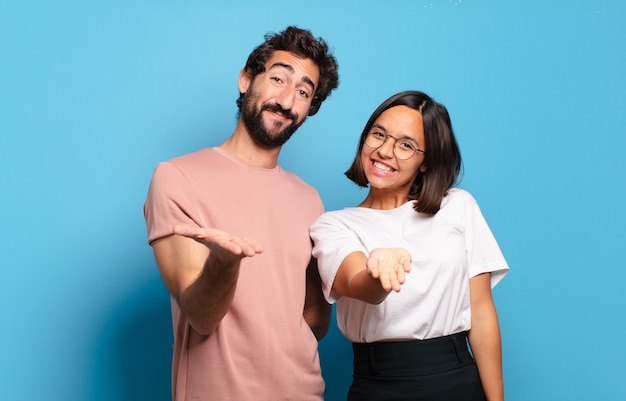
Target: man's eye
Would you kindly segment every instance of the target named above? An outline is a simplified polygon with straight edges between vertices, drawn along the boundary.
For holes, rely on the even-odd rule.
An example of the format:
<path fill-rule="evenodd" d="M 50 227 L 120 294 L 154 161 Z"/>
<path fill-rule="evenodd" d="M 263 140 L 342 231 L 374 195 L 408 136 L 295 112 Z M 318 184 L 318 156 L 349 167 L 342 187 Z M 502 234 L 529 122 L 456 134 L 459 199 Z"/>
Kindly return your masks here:
<path fill-rule="evenodd" d="M 301 96 L 307 98 L 309 97 L 309 93 L 305 90 L 299 90 L 300 97 Z"/>

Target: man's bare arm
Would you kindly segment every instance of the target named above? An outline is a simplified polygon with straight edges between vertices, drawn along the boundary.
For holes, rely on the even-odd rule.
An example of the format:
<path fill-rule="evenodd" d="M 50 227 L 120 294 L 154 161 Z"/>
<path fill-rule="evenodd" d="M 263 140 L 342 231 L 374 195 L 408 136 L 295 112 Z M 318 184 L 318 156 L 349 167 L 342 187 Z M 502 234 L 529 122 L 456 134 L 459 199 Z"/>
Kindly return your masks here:
<path fill-rule="evenodd" d="M 306 293 L 305 304 L 303 314 L 305 320 L 313 332 L 316 338 L 320 340 L 326 335 L 330 326 L 331 312 L 331 305 L 327 303 L 323 295 L 320 276 L 317 266 L 316 260 L 312 258 L 307 269 L 306 276 Z"/>
<path fill-rule="evenodd" d="M 153 245 L 154 254 L 163 280 L 193 329 L 204 335 L 211 335 L 227 312 L 233 298 L 237 282 L 241 260 L 262 252 L 261 245 L 251 240 L 233 236 L 218 230 L 181 226 L 174 229 L 174 234 L 156 241 Z"/>

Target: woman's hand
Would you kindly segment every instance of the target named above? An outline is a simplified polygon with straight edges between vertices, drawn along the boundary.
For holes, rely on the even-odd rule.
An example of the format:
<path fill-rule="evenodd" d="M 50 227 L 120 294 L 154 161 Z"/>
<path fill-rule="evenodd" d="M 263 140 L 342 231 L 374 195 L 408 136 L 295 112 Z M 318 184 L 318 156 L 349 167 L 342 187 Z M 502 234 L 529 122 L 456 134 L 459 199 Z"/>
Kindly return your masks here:
<path fill-rule="evenodd" d="M 403 283 L 405 282 L 405 274 L 409 272 L 411 267 L 411 256 L 409 252 L 402 248 L 377 248 L 371 252 L 366 264 L 367 270 L 371 277 L 379 280 L 384 290 L 389 291 L 394 291 L 399 292 Z"/>

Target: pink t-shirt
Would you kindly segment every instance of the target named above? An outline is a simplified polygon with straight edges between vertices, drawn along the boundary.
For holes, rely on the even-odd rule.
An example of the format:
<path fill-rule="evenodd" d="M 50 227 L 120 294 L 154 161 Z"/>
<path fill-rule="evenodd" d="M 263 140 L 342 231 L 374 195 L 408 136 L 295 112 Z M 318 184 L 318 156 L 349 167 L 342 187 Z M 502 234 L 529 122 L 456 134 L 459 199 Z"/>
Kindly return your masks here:
<path fill-rule="evenodd" d="M 305 272 L 311 255 L 310 224 L 324 211 L 318 193 L 295 175 L 280 168 L 266 169 L 250 165 L 218 148 L 211 148 L 160 163 L 155 170 L 144 209 L 148 230 L 149 243 L 170 234 L 174 225 L 180 223 L 221 229 L 234 235 L 249 237 L 260 241 L 264 248 L 264 253 L 243 260 L 234 299 L 229 311 L 211 336 L 200 335 L 191 328 L 173 299 L 172 314 L 174 330 L 173 383 L 173 400 L 187 400 L 238 401 L 323 400 L 324 383 L 321 374 L 316 340 L 303 317 L 305 294 Z"/>

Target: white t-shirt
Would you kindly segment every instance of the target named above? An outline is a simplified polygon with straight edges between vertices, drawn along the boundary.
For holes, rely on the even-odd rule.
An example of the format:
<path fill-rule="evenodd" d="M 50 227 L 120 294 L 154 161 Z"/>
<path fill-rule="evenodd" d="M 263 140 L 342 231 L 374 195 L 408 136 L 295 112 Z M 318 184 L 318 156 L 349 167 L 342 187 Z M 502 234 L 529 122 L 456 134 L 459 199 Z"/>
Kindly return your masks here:
<path fill-rule="evenodd" d="M 313 255 L 317 258 L 325 296 L 330 303 L 336 302 L 337 327 L 351 342 L 367 342 L 434 338 L 469 330 L 471 323 L 469 289 L 469 278 L 490 271 L 492 288 L 504 277 L 509 268 L 474 198 L 465 190 L 453 188 L 443 200 L 440 210 L 433 216 L 415 212 L 412 200 L 392 210 L 380 210 L 358 207 L 324 213 L 311 226 L 311 236 L 314 241 Z M 367 257 L 374 248 L 401 247 L 410 251 L 412 259 L 411 269 L 399 293 L 392 291 L 382 303 L 375 305 L 342 296 L 332 291 L 332 285 L 339 266 L 346 256 L 355 251 L 362 251 Z"/>

